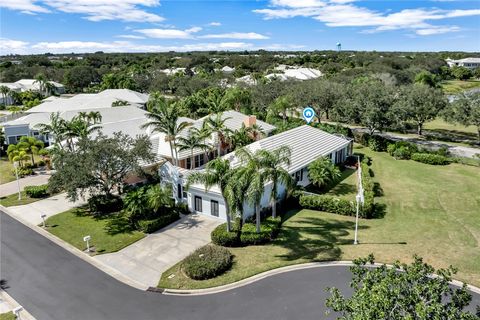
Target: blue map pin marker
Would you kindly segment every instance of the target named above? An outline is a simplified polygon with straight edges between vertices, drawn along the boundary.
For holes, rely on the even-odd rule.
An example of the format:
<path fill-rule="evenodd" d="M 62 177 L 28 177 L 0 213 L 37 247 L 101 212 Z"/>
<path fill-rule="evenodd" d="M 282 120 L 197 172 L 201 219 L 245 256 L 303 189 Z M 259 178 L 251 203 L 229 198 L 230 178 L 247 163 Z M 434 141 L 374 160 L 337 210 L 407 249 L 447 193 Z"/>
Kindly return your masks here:
<path fill-rule="evenodd" d="M 315 116 L 315 111 L 310 107 L 306 107 L 303 111 L 303 116 L 308 125 L 308 123 L 310 123 Z"/>

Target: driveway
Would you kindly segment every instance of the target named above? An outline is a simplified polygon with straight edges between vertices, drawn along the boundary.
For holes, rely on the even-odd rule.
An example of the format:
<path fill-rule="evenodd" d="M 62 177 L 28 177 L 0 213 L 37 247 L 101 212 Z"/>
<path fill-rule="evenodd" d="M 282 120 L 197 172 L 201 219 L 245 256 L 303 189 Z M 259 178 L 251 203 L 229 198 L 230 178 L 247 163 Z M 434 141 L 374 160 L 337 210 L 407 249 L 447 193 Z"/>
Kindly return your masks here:
<path fill-rule="evenodd" d="M 156 287 L 163 272 L 184 258 L 196 249 L 209 243 L 211 231 L 223 221 L 203 215 L 187 215 L 175 223 L 155 233 L 151 234 L 129 246 L 117 252 L 95 256 L 95 258 L 120 272 L 129 278 L 146 285 Z"/>
<path fill-rule="evenodd" d="M 50 173 L 46 171 L 43 171 L 33 176 L 29 176 L 24 178 L 19 178 L 20 189 L 23 190 L 25 186 L 35 186 L 45 184 L 47 183 L 50 177 Z M 0 185 L 0 197 L 4 197 L 18 192 L 18 188 L 17 181 L 15 180 L 10 182 Z"/>
<path fill-rule="evenodd" d="M 37 225 L 42 223 L 41 215 L 45 214 L 47 218 L 56 214 L 69 210 L 73 208 L 81 205 L 85 203 L 84 201 L 71 202 L 66 198 L 66 194 L 60 194 L 25 205 L 8 207 L 9 212 L 20 219 L 32 224 Z"/>

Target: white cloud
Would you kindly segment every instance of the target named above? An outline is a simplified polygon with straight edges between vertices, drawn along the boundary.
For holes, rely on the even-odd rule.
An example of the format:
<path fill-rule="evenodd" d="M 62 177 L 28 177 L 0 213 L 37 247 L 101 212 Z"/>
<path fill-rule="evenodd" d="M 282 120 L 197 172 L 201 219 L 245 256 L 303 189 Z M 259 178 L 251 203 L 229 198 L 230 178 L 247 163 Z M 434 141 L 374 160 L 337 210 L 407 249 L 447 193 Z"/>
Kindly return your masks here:
<path fill-rule="evenodd" d="M 152 38 L 169 39 L 186 39 L 193 38 L 193 33 L 199 32 L 203 28 L 197 27 L 193 27 L 185 30 L 171 29 L 162 29 L 158 28 L 144 29 L 140 29 L 133 31 L 138 32 L 144 35 Z"/>
<path fill-rule="evenodd" d="M 461 28 L 457 26 L 447 26 L 443 27 L 434 27 L 416 30 L 415 33 L 418 35 L 423 35 L 421 36 L 430 35 L 441 34 L 453 32 L 457 32 L 461 30 Z"/>
<path fill-rule="evenodd" d="M 323 6 L 316 5 L 311 1 L 302 1 L 302 5 L 293 6 L 293 0 L 271 0 L 271 5 L 277 8 L 258 9 L 253 11 L 263 15 L 265 19 L 270 19 L 291 18 L 299 16 L 310 17 L 322 22 L 327 26 L 332 27 L 373 27 L 373 29 L 361 31 L 368 33 L 401 29 L 413 30 L 418 34 L 425 35 L 459 31 L 457 26 L 433 26 L 428 21 L 440 20 L 450 18 L 480 15 L 480 9 L 462 10 L 442 10 L 435 8 L 428 9 L 424 8 L 410 9 L 406 9 L 396 12 L 381 12 L 358 6 L 348 3 L 353 1 L 347 0 L 332 0 L 327 4 Z M 415 30 L 424 30 L 419 32 Z"/>
<path fill-rule="evenodd" d="M 223 25 L 219 22 L 211 22 L 207 25 L 212 26 L 220 26 Z"/>
<path fill-rule="evenodd" d="M 23 54 L 27 53 L 27 47 L 29 43 L 24 41 L 8 39 L 9 38 L 1 38 L 0 36 L 0 43 L 2 44 L 0 48 L 0 53 L 3 54 L 16 53 Z"/>
<path fill-rule="evenodd" d="M 32 0 L 4 0 L 0 1 L 0 7 L 9 9 L 14 10 L 18 10 L 24 13 L 30 14 L 39 13 L 47 13 L 51 11 L 46 8 L 38 5 L 34 3 L 36 1 Z"/>
<path fill-rule="evenodd" d="M 210 34 L 199 36 L 199 38 L 216 39 L 239 39 L 252 40 L 256 40 L 269 39 L 269 37 L 264 35 L 252 32 L 244 33 L 236 32 L 231 33 L 215 34 Z"/>
<path fill-rule="evenodd" d="M 316 0 L 272 0 L 271 3 L 274 6 L 279 6 L 295 8 L 315 7 L 324 6 L 325 2 L 324 1 Z"/>
<path fill-rule="evenodd" d="M 100 51 L 109 52 L 155 52 L 178 51 L 199 51 L 222 50 L 243 50 L 253 48 L 253 44 L 242 42 L 199 43 L 174 46 L 152 45 L 140 44 L 127 41 L 99 42 L 89 41 L 62 41 L 58 42 L 40 42 L 27 47 L 26 44 L 20 47 L 8 49 L 7 53 L 16 53 L 23 49 L 22 54 L 27 48 L 30 53 L 43 53 L 47 52 L 56 53 L 75 52 L 79 53 Z"/>
<path fill-rule="evenodd" d="M 44 0 L 40 1 L 32 0 L 1 0 L 0 7 L 3 7 L 14 10 L 19 10 L 25 13 L 47 13 L 53 11 L 50 9 L 55 9 L 61 12 L 83 14 L 89 21 L 116 20 L 142 22 L 159 22 L 165 19 L 158 15 L 150 13 L 140 7 L 154 7 L 160 5 L 159 0 Z"/>
<path fill-rule="evenodd" d="M 136 35 L 119 35 L 115 37 L 121 38 L 130 39 L 145 39 L 145 37 Z"/>

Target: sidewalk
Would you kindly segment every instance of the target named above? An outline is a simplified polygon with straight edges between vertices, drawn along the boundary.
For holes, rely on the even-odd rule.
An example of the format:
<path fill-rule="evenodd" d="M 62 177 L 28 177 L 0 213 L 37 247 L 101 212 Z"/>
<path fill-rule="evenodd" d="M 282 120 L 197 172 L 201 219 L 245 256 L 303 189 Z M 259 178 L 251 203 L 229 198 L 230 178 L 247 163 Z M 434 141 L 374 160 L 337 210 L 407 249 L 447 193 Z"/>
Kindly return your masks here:
<path fill-rule="evenodd" d="M 25 186 L 46 184 L 50 177 L 50 172 L 44 171 L 40 173 L 33 176 L 29 176 L 24 178 L 19 178 L 20 189 L 23 190 Z M 18 192 L 18 188 L 17 181 L 15 180 L 10 182 L 0 185 L 0 197 L 4 197 Z"/>
<path fill-rule="evenodd" d="M 47 218 L 54 215 L 71 209 L 85 204 L 85 201 L 81 200 L 76 202 L 70 202 L 66 197 L 66 193 L 61 193 L 63 194 L 56 195 L 52 197 L 37 201 L 30 204 L 18 206 L 13 206 L 8 208 L 9 211 L 14 217 L 27 222 L 34 225 L 38 225 L 42 223 L 41 215 L 45 214 Z"/>
<path fill-rule="evenodd" d="M 20 306 L 7 292 L 1 289 L 0 290 L 0 315 L 6 313 L 13 312 L 14 309 Z M 19 312 L 19 317 L 16 319 L 27 320 L 35 320 L 35 318 L 27 311 L 23 309 L 23 310 Z"/>

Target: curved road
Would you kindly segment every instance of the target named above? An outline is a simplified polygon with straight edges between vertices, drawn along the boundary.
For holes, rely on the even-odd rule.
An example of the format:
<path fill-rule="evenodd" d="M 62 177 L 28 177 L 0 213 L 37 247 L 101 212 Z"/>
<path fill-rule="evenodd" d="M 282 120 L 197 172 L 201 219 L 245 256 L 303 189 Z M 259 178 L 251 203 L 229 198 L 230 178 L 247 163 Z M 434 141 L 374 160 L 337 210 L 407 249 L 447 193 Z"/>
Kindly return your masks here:
<path fill-rule="evenodd" d="M 222 319 L 326 319 L 324 303 L 328 295 L 324 288 L 334 285 L 347 294 L 350 273 L 347 267 L 325 267 L 301 270 L 279 274 L 233 290 L 211 295 L 179 297 L 141 291 L 119 282 L 3 213 L 0 213 L 1 250 L 0 255 L 0 278 L 7 280 L 7 292 L 30 312 L 38 320 L 97 320 L 112 319 L 116 320 L 183 319 Z M 480 304 L 480 296 L 476 294 L 473 305 Z"/>

